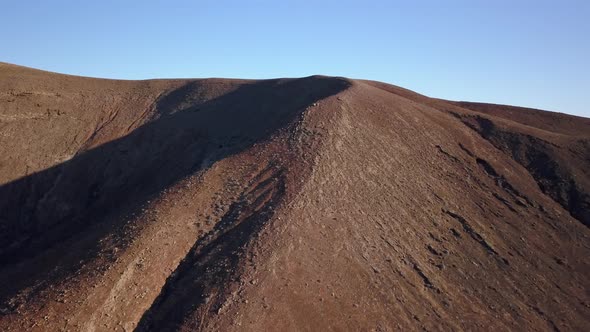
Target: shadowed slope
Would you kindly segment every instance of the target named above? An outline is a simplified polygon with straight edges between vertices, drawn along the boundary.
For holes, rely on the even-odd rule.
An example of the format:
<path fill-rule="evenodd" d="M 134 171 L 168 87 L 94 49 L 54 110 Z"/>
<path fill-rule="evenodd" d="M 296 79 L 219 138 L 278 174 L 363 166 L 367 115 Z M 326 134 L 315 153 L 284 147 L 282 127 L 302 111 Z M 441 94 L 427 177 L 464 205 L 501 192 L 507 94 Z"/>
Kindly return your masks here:
<path fill-rule="evenodd" d="M 108 247 L 125 248 L 139 236 L 147 223 L 138 219 L 150 202 L 184 179 L 205 172 L 218 161 L 239 153 L 278 134 L 282 128 L 294 122 L 305 108 L 324 97 L 346 88 L 348 84 L 346 80 L 318 77 L 259 81 L 214 80 L 155 82 L 163 91 L 146 92 L 143 97 L 149 99 L 147 108 L 134 110 L 127 105 L 94 128 L 92 133 L 71 159 L 0 186 L 1 236 L 2 283 L 10 286 L 2 288 L 3 313 L 16 312 L 31 299 L 35 298 L 50 283 L 55 283 L 80 269 L 84 265 L 106 257 L 116 259 L 117 253 L 111 253 Z M 45 103 L 38 107 L 43 108 L 53 102 L 37 96 L 47 96 L 43 86 L 31 83 L 34 93 L 15 92 L 16 114 L 23 105 Z M 28 144 L 43 144 L 54 138 L 47 132 L 52 126 L 42 126 L 31 133 L 21 124 L 6 122 L 4 127 L 19 126 L 25 130 L 9 132 L 17 142 L 32 134 L 41 139 Z M 5 146 L 4 163 L 17 162 L 18 152 Z M 77 78 L 81 90 L 95 88 L 93 79 Z M 68 113 L 84 113 L 84 104 L 76 105 L 70 100 Z M 51 80 L 74 79 L 59 75 L 33 72 L 33 76 L 49 75 Z M 123 137 L 117 129 L 134 127 L 145 122 Z M 67 122 L 63 129 L 74 133 L 84 128 L 68 127 Z M 107 143 L 94 147 L 99 136 Z M 58 95 L 76 94 L 73 88 Z M 67 148 L 56 141 L 55 150 Z M 18 81 L 12 81 L 16 87 L 24 84 Z M 123 112 L 136 112 L 134 117 Z M 12 171 L 4 168 L 4 175 Z M 104 81 L 107 86 L 114 82 Z"/>
<path fill-rule="evenodd" d="M 463 106 L 476 111 L 514 120 L 527 126 L 523 128 L 512 128 L 503 122 L 480 116 L 458 116 L 466 124 L 499 149 L 506 153 L 528 170 L 537 182 L 541 190 L 551 197 L 585 225 L 590 228 L 590 133 L 583 129 L 590 126 L 588 119 L 572 116 L 547 112 L 536 111 L 536 116 L 534 110 L 504 106 L 467 103 L 459 103 Z M 539 128 L 543 131 L 532 131 L 526 127 Z"/>
<path fill-rule="evenodd" d="M 17 261 L 19 256 L 65 236 L 76 229 L 92 223 L 88 218 L 100 218 L 102 214 L 129 204 L 126 200 L 130 198 L 136 203 L 176 181 L 203 168 L 226 156 L 237 152 L 266 137 L 293 120 L 297 113 L 313 102 L 346 86 L 344 81 L 315 78 L 298 80 L 269 81 L 235 84 L 230 92 L 209 100 L 201 92 L 208 89 L 209 82 L 190 82 L 156 101 L 155 110 L 156 118 L 124 137 L 79 154 L 66 162 L 1 186 L 0 193 L 4 230 L 0 243 L 0 261 Z M 188 100 L 192 106 L 186 109 L 183 105 Z"/>

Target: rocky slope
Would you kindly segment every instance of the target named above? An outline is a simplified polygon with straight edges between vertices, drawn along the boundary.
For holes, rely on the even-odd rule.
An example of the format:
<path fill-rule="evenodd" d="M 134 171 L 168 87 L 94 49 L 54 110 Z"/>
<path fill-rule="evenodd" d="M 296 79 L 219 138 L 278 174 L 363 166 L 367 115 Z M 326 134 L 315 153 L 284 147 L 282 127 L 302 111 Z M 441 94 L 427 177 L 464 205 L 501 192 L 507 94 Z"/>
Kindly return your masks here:
<path fill-rule="evenodd" d="M 587 330 L 590 326 L 589 274 L 590 270 L 590 120 L 567 115 L 505 106 L 432 99 L 401 88 L 377 82 L 317 76 L 304 78 L 254 81 L 225 79 L 124 81 L 92 79 L 50 73 L 0 63 L 0 285 L 0 327 L 6 331 L 199 330 L 465 330 L 484 329 Z"/>

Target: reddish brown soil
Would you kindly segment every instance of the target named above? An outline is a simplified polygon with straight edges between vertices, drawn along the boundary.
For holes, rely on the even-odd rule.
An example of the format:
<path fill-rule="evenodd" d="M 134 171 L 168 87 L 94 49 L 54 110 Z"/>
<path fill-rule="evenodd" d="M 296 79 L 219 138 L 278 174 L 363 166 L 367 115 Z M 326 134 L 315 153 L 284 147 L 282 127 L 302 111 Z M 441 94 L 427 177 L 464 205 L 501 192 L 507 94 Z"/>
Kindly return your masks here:
<path fill-rule="evenodd" d="M 385 83 L 316 76 L 304 78 L 254 81 L 221 79 L 121 81 L 66 76 L 0 63 L 0 331 L 124 331 L 209 330 L 221 331 L 344 330 L 550 330 L 581 331 L 590 329 L 590 119 L 508 106 L 436 100 Z"/>

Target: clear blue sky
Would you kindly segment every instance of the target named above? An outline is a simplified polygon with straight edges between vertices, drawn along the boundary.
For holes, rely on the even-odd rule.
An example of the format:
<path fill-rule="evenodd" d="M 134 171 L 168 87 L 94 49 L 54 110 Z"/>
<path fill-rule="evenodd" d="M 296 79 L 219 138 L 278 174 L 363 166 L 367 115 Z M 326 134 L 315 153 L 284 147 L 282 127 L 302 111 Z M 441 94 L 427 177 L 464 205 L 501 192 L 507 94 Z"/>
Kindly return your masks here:
<path fill-rule="evenodd" d="M 0 16 L 0 61 L 65 73 L 88 76 L 131 79 L 185 77 L 231 77 L 250 78 L 295 77 L 320 74 L 379 80 L 402 86 L 430 96 L 458 100 L 483 101 L 534 107 L 590 117 L 590 1 L 545 0 L 525 1 L 512 0 L 428 1 L 261 1 L 251 0 L 229 1 L 40 1 L 14 0 L 3 2 Z"/>

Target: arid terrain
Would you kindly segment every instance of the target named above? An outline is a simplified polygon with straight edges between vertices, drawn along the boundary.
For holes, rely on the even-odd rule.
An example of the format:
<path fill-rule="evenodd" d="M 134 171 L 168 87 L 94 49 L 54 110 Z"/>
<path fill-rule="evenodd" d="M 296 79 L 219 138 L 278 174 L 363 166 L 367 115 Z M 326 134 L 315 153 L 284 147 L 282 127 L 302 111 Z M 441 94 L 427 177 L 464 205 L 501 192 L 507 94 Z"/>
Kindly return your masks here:
<path fill-rule="evenodd" d="M 0 63 L 0 331 L 434 331 L 487 330 L 590 331 L 590 119 L 519 107 L 433 99 L 402 88 L 378 82 L 321 76 L 272 80 L 184 79 L 129 81 L 76 77 Z"/>

